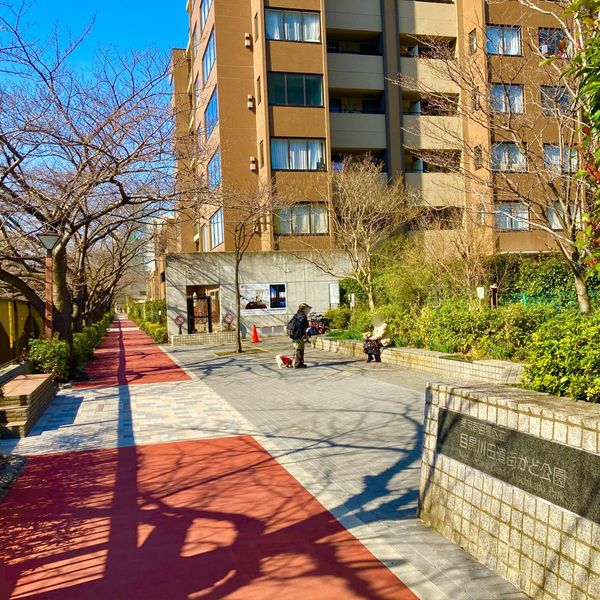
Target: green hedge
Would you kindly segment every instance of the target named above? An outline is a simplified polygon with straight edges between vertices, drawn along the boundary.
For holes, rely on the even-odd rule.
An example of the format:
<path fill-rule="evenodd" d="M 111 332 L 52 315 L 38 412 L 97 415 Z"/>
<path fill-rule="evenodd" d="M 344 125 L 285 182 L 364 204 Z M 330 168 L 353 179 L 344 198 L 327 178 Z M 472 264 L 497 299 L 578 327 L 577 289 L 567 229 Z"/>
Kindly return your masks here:
<path fill-rule="evenodd" d="M 100 322 L 84 328 L 81 333 L 73 334 L 73 352 L 72 356 L 67 342 L 59 340 L 56 336 L 52 341 L 42 340 L 31 340 L 29 344 L 28 359 L 32 364 L 34 372 L 51 373 L 58 381 L 67 381 L 71 373 L 71 365 L 77 370 L 81 370 L 92 357 L 95 348 L 103 338 L 107 329 L 114 320 L 114 313 L 107 313 Z"/>
<path fill-rule="evenodd" d="M 139 323 L 139 327 L 153 338 L 154 341 L 159 344 L 163 344 L 168 343 L 169 339 L 168 337 L 167 328 L 161 324 L 148 322 Z"/>
<path fill-rule="evenodd" d="M 66 341 L 62 341 L 55 337 L 52 341 L 33 339 L 29 341 L 28 359 L 31 363 L 35 373 L 38 372 L 52 374 L 54 378 L 60 381 L 67 381 L 70 373 L 70 350 L 69 345 Z"/>
<path fill-rule="evenodd" d="M 600 315 L 583 315 L 575 311 L 562 314 L 542 325 L 533 337 L 526 360 L 525 378 L 532 389 L 560 396 L 568 396 L 574 399 L 600 403 Z"/>

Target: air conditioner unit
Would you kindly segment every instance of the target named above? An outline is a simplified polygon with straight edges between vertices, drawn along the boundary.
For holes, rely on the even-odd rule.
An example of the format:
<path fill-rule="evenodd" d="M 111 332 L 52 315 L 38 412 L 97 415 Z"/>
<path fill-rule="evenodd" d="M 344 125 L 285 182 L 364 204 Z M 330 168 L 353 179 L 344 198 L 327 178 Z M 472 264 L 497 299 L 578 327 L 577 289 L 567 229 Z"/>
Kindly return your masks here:
<path fill-rule="evenodd" d="M 249 94 L 248 93 L 247 100 L 247 108 L 250 109 L 254 109 L 255 105 L 255 103 L 253 95 Z"/>
<path fill-rule="evenodd" d="M 419 158 L 413 158 L 412 165 L 412 170 L 413 172 L 422 173 L 424 172 L 424 163 L 423 159 Z"/>
<path fill-rule="evenodd" d="M 252 37 L 250 33 L 245 33 L 245 35 L 244 44 L 246 48 L 251 48 L 252 46 Z"/>
<path fill-rule="evenodd" d="M 256 157 L 252 156 L 250 158 L 250 170 L 254 172 L 255 172 L 258 170 L 258 166 Z"/>

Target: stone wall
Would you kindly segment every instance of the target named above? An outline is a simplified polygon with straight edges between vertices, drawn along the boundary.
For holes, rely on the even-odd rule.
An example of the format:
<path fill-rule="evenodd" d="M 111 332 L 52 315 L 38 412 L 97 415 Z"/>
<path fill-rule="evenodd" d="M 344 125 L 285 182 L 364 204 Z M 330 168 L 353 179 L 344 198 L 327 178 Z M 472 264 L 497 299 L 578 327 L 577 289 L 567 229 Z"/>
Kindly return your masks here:
<path fill-rule="evenodd" d="M 458 387 L 436 384 L 428 387 L 426 400 L 424 448 L 420 489 L 420 518 L 533 598 L 543 600 L 600 599 L 600 410 L 598 406 L 505 387 L 478 385 Z"/>
<path fill-rule="evenodd" d="M 176 346 L 214 345 L 222 345 L 236 342 L 236 332 L 218 332 L 216 333 L 200 333 L 188 335 L 176 335 L 171 337 L 171 345 Z"/>
<path fill-rule="evenodd" d="M 425 350 L 408 348 L 387 348 L 382 350 L 382 362 L 399 366 L 419 371 L 437 374 L 449 379 L 457 379 L 463 381 L 478 381 L 514 385 L 518 383 L 524 370 L 521 364 L 495 360 L 481 360 L 470 362 L 449 358 L 447 354 Z M 327 351 L 356 357 L 363 356 L 362 342 L 347 340 L 335 340 L 324 337 L 315 337 L 312 342 L 316 348 Z"/>

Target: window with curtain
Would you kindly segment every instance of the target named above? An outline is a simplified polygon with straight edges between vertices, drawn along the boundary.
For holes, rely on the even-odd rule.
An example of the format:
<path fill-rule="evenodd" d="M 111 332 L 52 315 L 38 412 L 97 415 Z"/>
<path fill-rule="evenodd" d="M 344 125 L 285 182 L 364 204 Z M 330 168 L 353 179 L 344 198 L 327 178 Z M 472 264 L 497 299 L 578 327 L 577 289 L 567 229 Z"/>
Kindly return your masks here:
<path fill-rule="evenodd" d="M 488 54 L 497 55 L 521 55 L 521 31 L 519 26 L 509 26 L 499 25 L 497 26 L 489 25 L 486 31 L 486 50 Z"/>
<path fill-rule="evenodd" d="M 328 216 L 328 208 L 326 203 L 304 203 L 278 211 L 275 216 L 275 231 L 277 235 L 325 235 L 329 233 Z"/>
<path fill-rule="evenodd" d="M 294 10 L 266 9 L 265 13 L 266 29 L 266 40 L 275 40 L 301 42 L 312 42 L 319 43 L 321 38 L 320 13 Z"/>
<path fill-rule="evenodd" d="M 297 139 L 271 138 L 271 162 L 273 170 L 306 170 L 310 171 L 325 170 L 324 140 L 319 139 Z"/>
<path fill-rule="evenodd" d="M 468 42 L 469 50 L 470 54 L 474 54 L 477 50 L 477 32 L 474 28 L 468 35 Z"/>
<path fill-rule="evenodd" d="M 559 203 L 554 203 L 551 205 L 547 206 L 546 211 L 547 218 L 549 227 L 553 230 L 559 230 L 563 229 L 562 219 L 561 217 L 563 213 L 562 208 Z"/>
<path fill-rule="evenodd" d="M 206 139 L 208 139 L 217 125 L 219 119 L 218 108 L 218 95 L 216 87 L 207 106 L 204 114 L 205 118 L 205 131 Z"/>
<path fill-rule="evenodd" d="M 525 172 L 527 168 L 526 159 L 525 155 L 521 149 L 516 143 L 508 142 L 493 143 L 492 150 L 492 167 L 493 171 L 502 171 Z"/>
<path fill-rule="evenodd" d="M 211 250 L 222 244 L 224 240 L 223 208 L 219 208 L 209 219 L 210 226 Z"/>
<path fill-rule="evenodd" d="M 538 40 L 540 53 L 544 56 L 560 56 L 565 57 L 571 54 L 568 40 L 564 31 L 558 28 L 538 28 Z"/>
<path fill-rule="evenodd" d="M 283 73 L 270 72 L 268 76 L 269 98 L 270 105 L 285 105 L 317 107 L 321 107 L 324 105 L 322 75 Z"/>
<path fill-rule="evenodd" d="M 572 104 L 572 99 L 566 87 L 562 86 L 541 86 L 541 103 L 543 114 L 550 115 L 559 111 L 562 114 L 567 114 L 570 112 Z"/>
<path fill-rule="evenodd" d="M 211 72 L 214 65 L 216 59 L 215 40 L 214 29 L 210 35 L 208 43 L 204 53 L 202 61 L 203 69 L 203 83 L 206 84 Z"/>
<path fill-rule="evenodd" d="M 212 0 L 202 0 L 201 5 L 200 13 L 201 15 L 201 28 L 203 29 L 207 21 L 210 10 L 212 4 Z"/>
<path fill-rule="evenodd" d="M 214 190 L 220 184 L 221 180 L 221 159 L 220 150 L 217 150 L 213 156 L 208 164 L 207 170 L 208 172 L 208 184 L 210 190 Z"/>
<path fill-rule="evenodd" d="M 524 112 L 524 90 L 522 85 L 506 84 L 493 84 L 491 87 L 491 104 L 493 112 L 518 114 Z"/>
<path fill-rule="evenodd" d="M 544 144 L 544 163 L 547 170 L 557 173 L 575 173 L 578 169 L 578 155 L 576 149 L 565 146 L 561 154 L 560 146 L 552 144 Z"/>
<path fill-rule="evenodd" d="M 497 204 L 495 212 L 495 228 L 499 230 L 527 230 L 530 228 L 529 221 L 530 217 L 529 212 L 529 206 L 525 203 L 513 201 L 501 202 Z"/>
<path fill-rule="evenodd" d="M 201 229 L 202 245 L 203 252 L 208 252 L 210 248 L 209 244 L 208 229 L 207 225 L 203 225 Z"/>

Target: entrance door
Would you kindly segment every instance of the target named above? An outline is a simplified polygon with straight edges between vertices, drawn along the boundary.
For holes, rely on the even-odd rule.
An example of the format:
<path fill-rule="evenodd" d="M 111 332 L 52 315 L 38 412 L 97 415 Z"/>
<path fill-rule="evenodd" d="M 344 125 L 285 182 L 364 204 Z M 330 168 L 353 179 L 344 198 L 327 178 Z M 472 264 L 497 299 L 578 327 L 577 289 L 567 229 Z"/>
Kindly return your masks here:
<path fill-rule="evenodd" d="M 210 297 L 198 297 L 195 299 L 188 299 L 188 326 L 190 333 L 212 333 L 213 329 L 211 309 L 211 301 Z"/>

